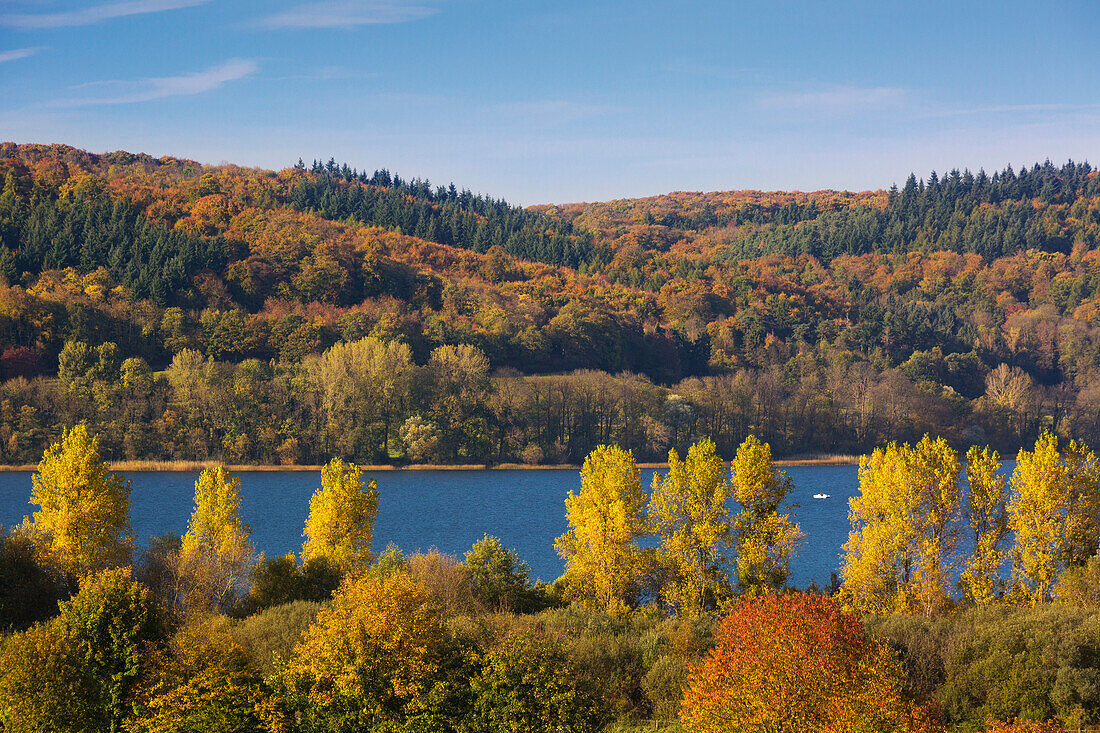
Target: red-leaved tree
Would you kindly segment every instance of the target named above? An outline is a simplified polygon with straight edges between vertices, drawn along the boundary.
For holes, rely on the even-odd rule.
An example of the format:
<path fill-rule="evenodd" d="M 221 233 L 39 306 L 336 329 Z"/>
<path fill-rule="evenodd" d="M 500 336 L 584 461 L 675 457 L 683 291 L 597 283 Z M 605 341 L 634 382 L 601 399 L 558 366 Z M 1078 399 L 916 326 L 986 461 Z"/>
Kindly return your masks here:
<path fill-rule="evenodd" d="M 896 655 L 866 633 L 858 617 L 844 612 L 834 600 L 814 594 L 770 595 L 741 601 L 721 624 L 715 648 L 689 676 L 681 712 L 682 724 L 689 733 L 727 733 L 731 731 L 813 731 L 847 733 L 936 730 L 934 711 L 905 699 L 903 670 Z"/>

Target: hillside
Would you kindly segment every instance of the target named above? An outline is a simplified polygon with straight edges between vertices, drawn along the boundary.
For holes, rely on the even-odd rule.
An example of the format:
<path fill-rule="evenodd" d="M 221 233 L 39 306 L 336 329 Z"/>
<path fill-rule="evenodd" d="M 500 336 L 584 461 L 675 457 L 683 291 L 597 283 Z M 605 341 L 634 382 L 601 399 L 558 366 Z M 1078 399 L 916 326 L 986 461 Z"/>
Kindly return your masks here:
<path fill-rule="evenodd" d="M 713 435 L 725 453 L 752 429 L 780 453 L 848 452 L 933 431 L 960 443 L 982 439 L 1010 449 L 1051 428 L 1095 443 L 1100 435 L 1100 177 L 1086 164 L 1042 165 L 990 175 L 956 171 L 881 191 L 677 193 L 645 199 L 520 209 L 497 199 L 379 171 L 367 174 L 331 162 L 267 171 L 118 152 L 99 156 L 64 146 L 0 145 L 0 366 L 0 462 L 32 462 L 62 425 L 86 420 L 103 433 L 106 453 L 134 458 L 227 458 L 239 462 L 312 462 L 335 452 L 357 460 L 574 461 L 600 442 L 617 442 L 653 459 L 699 435 Z M 369 337 L 369 353 L 338 347 Z M 401 368 L 375 365 L 385 349 Z"/>

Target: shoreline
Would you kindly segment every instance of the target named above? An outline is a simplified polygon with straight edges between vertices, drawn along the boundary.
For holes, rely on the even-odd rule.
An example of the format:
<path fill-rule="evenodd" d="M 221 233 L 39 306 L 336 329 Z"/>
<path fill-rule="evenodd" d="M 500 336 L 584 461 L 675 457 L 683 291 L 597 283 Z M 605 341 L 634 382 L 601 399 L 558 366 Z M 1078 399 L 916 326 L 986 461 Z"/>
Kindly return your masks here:
<path fill-rule="evenodd" d="M 216 461 L 117 461 L 109 463 L 112 471 L 150 472 L 155 471 L 199 471 L 223 465 L 230 472 L 319 472 L 323 465 L 235 464 L 223 464 Z M 411 464 L 400 466 L 389 464 L 361 465 L 364 472 L 408 471 L 485 470 L 580 470 L 581 466 L 574 464 L 531 465 L 519 463 L 491 464 Z M 777 467 L 847 465 L 858 465 L 859 456 L 843 455 L 827 455 L 778 459 L 773 462 Z M 0 465 L 0 472 L 35 472 L 38 464 Z M 637 464 L 639 469 L 668 469 L 668 462 L 642 462 Z"/>

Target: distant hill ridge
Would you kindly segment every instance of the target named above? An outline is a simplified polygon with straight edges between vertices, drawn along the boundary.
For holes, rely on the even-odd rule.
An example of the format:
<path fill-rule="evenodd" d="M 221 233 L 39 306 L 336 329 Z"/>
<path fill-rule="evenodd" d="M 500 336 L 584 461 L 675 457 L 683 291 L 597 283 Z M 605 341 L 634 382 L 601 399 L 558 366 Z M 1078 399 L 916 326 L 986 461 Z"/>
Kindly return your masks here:
<path fill-rule="evenodd" d="M 326 447 L 292 425 L 324 417 L 307 364 L 335 346 L 365 338 L 407 344 L 412 363 L 426 368 L 439 347 L 455 347 L 486 371 L 475 390 L 448 397 L 443 383 L 416 382 L 398 416 L 446 415 L 448 400 L 472 400 L 469 446 L 452 457 L 471 460 L 493 444 L 497 459 L 517 460 L 521 454 L 582 458 L 595 443 L 613 439 L 652 459 L 694 435 L 711 435 L 728 449 L 752 429 L 782 452 L 856 452 L 890 439 L 937 433 L 960 442 L 983 433 L 1002 446 L 1029 444 L 1043 428 L 1100 441 L 1100 178 L 1088 164 L 1040 165 L 988 175 L 954 171 L 881 191 L 679 193 L 607 202 L 519 208 L 499 199 L 379 171 L 367 175 L 331 160 L 274 171 L 117 152 L 98 155 L 65 146 L 0 144 L 0 461 L 35 461 L 49 429 L 83 420 L 109 428 L 107 443 L 120 456 L 128 423 L 161 437 L 132 455 L 204 459 L 219 449 L 235 460 L 275 460 L 276 449 L 294 437 L 302 460 L 322 458 Z M 195 387 L 160 382 L 140 401 L 143 418 L 119 414 L 111 399 L 121 364 L 157 371 L 179 362 L 202 377 L 208 408 L 194 406 Z M 247 424 L 218 410 L 234 401 L 236 379 L 268 389 Z M 366 455 L 398 440 L 401 423 L 385 419 L 362 444 Z"/>

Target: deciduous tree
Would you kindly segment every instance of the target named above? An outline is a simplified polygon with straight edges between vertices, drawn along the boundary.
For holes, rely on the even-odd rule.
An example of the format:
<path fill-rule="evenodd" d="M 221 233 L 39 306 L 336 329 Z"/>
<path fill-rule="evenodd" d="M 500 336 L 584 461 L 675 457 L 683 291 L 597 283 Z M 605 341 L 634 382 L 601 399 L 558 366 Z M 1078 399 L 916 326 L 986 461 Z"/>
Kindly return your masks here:
<path fill-rule="evenodd" d="M 1004 557 L 1002 546 L 1008 529 L 1006 509 L 1007 481 L 1000 473 L 1001 465 L 999 453 L 987 447 L 982 450 L 973 445 L 966 454 L 966 471 L 968 483 L 968 500 L 966 510 L 966 517 L 972 533 L 971 538 L 973 548 L 961 576 L 961 581 L 972 602 L 979 605 L 986 604 L 993 600 L 1001 584 L 999 573 Z"/>
<path fill-rule="evenodd" d="M 530 569 L 525 561 L 520 560 L 514 551 L 504 547 L 499 539 L 486 534 L 483 539 L 475 542 L 470 551 L 465 554 L 465 562 L 478 599 L 491 609 L 521 610 L 529 590 L 529 581 Z"/>
<path fill-rule="evenodd" d="M 61 733 L 100 733 L 104 726 L 91 689 L 92 685 L 74 640 L 50 624 L 40 624 L 4 639 L 0 646 L 0 728 L 7 733 L 41 733 L 46 730 Z"/>
<path fill-rule="evenodd" d="M 285 674 L 292 704 L 301 714 L 308 729 L 355 731 L 382 724 L 399 724 L 426 712 L 427 702 L 423 699 L 440 670 L 444 629 L 438 612 L 429 605 L 427 593 L 404 572 L 385 576 L 349 576 L 337 593 L 331 605 L 321 611 L 288 662 Z"/>
<path fill-rule="evenodd" d="M 669 451 L 669 470 L 666 476 L 654 475 L 652 494 L 646 515 L 652 531 L 660 537 L 662 552 L 669 562 L 672 576 L 664 588 L 665 598 L 685 617 L 696 617 L 703 612 L 708 599 L 715 601 L 728 586 L 728 578 L 724 572 L 725 554 L 732 542 L 732 532 L 727 502 L 732 490 L 713 441 L 707 439 L 691 446 L 685 459 L 681 460 L 675 449 Z"/>
<path fill-rule="evenodd" d="M 361 468 L 353 463 L 347 463 L 335 457 L 321 471 L 321 488 L 315 492 L 310 502 L 310 511 L 303 534 L 306 538 L 302 552 L 304 562 L 323 557 L 344 573 L 365 569 L 374 558 L 371 548 L 375 520 L 378 511 L 379 495 L 376 481 L 372 478 L 364 488 Z"/>
<path fill-rule="evenodd" d="M 689 676 L 681 709 L 681 722 L 688 733 L 727 733 L 731 731 L 829 731 L 837 733 L 901 732 L 910 729 L 911 708 L 903 693 L 904 672 L 896 656 L 889 649 L 868 636 L 858 616 L 842 612 L 835 600 L 812 594 L 770 595 L 739 601 L 719 627 L 716 646 Z"/>
<path fill-rule="evenodd" d="M 133 733 L 180 733 L 190 731 L 216 731 L 228 733 L 285 733 L 291 729 L 290 721 L 279 702 L 265 689 L 258 671 L 230 632 L 229 623 L 225 617 L 193 618 L 175 634 L 166 646 L 150 657 L 152 670 L 135 696 L 134 713 L 126 728 Z"/>
<path fill-rule="evenodd" d="M 164 632 L 160 610 L 151 591 L 131 578 L 131 571 L 129 567 L 104 571 L 85 578 L 77 595 L 60 605 L 60 615 L 57 620 L 58 629 L 72 639 L 75 652 L 88 678 L 86 691 L 90 696 L 105 727 L 113 733 L 119 730 L 129 712 L 128 699 L 131 690 L 142 674 L 148 671 L 148 658 Z"/>
<path fill-rule="evenodd" d="M 772 460 L 770 446 L 751 435 L 739 446 L 731 468 L 734 494 L 743 508 L 736 520 L 738 587 L 747 595 L 760 595 L 783 588 L 789 575 L 790 561 L 798 545 L 804 536 L 799 526 L 791 523 L 788 515 L 781 512 L 794 484 L 786 473 L 776 468 Z"/>
<path fill-rule="evenodd" d="M 216 607 L 227 608 L 233 604 L 247 579 L 255 560 L 255 551 L 250 539 L 250 528 L 240 517 L 240 480 L 221 467 L 203 471 L 196 483 L 195 507 L 180 549 L 178 572 L 180 588 L 180 599 L 185 605 L 199 608 Z"/>
<path fill-rule="evenodd" d="M 1055 435 L 1047 433 L 1038 439 L 1032 452 L 1020 450 L 1012 480 L 1012 498 L 1008 506 L 1009 526 L 1016 538 L 1013 550 L 1013 592 L 1033 607 L 1050 599 L 1052 587 L 1066 567 L 1082 564 L 1097 551 L 1100 526 L 1100 466 L 1094 453 L 1085 446 L 1071 440 L 1061 452 Z"/>
<path fill-rule="evenodd" d="M 510 733 L 593 733 L 604 730 L 610 716 L 606 706 L 595 691 L 585 688 L 563 648 L 549 640 L 517 633 L 507 636 L 485 654 L 480 672 L 470 681 L 471 689 L 475 696 L 473 716 L 476 730 Z"/>
<path fill-rule="evenodd" d="M 110 473 L 108 465 L 100 458 L 98 436 L 90 436 L 85 425 L 81 424 L 64 432 L 61 442 L 52 444 L 45 452 L 34 476 L 31 503 L 42 507 L 24 525 L 46 556 L 56 562 L 62 571 L 77 575 L 127 562 L 133 549 L 129 520 L 130 498 L 130 482 L 117 474 Z"/>
<path fill-rule="evenodd" d="M 641 489 L 638 469 L 632 453 L 615 446 L 600 446 L 587 457 L 581 471 L 581 490 L 579 494 L 570 491 L 566 503 L 569 530 L 558 538 L 555 544 L 558 552 L 566 561 L 567 594 L 587 605 L 615 614 L 626 611 L 628 591 L 640 572 L 640 555 L 636 539 L 645 533 L 644 516 L 645 496 Z"/>
<path fill-rule="evenodd" d="M 860 464 L 860 496 L 850 499 L 850 515 L 853 527 L 845 547 L 846 554 L 843 567 L 843 595 L 855 608 L 867 612 L 917 612 L 931 617 L 940 611 L 949 594 L 952 559 L 959 543 L 961 502 L 958 481 L 960 466 L 956 452 L 941 438 L 933 440 L 927 435 L 915 445 L 893 443 L 862 458 Z"/>

